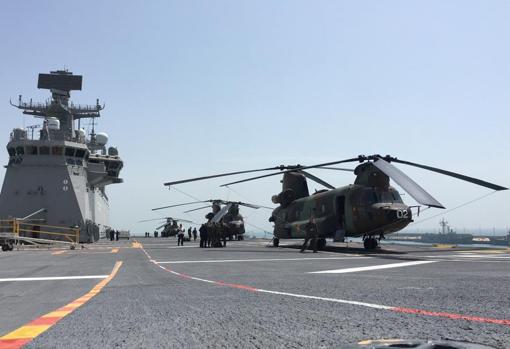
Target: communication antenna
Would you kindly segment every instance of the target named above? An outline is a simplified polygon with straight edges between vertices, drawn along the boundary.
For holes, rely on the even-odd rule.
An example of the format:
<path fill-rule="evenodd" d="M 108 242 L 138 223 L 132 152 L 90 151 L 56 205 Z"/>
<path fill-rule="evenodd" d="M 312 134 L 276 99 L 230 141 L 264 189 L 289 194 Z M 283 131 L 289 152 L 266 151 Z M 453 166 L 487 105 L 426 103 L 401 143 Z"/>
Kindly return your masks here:
<path fill-rule="evenodd" d="M 41 127 L 41 125 L 30 125 L 25 128 L 32 130 L 31 131 L 31 140 L 35 139 L 34 138 L 34 130 Z"/>
<path fill-rule="evenodd" d="M 445 234 L 445 231 L 448 231 L 448 223 L 443 217 L 442 219 L 439 223 L 441 227 L 442 233 L 443 234 Z"/>

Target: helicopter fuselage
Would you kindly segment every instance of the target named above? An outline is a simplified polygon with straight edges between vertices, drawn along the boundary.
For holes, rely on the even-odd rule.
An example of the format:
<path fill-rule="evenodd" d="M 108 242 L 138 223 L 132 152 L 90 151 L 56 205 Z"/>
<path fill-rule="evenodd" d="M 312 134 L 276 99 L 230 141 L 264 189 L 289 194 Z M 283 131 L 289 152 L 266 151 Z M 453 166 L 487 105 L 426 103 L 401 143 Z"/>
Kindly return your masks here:
<path fill-rule="evenodd" d="M 305 227 L 312 215 L 314 215 L 318 230 L 318 234 L 320 238 L 334 237 L 337 232 L 342 231 L 345 237 L 373 236 L 392 233 L 402 229 L 412 222 L 412 213 L 410 207 L 404 204 L 397 190 L 391 187 L 383 188 L 353 184 L 336 189 L 320 191 L 309 196 L 294 200 L 287 205 L 278 207 L 273 211 L 270 221 L 274 221 L 274 237 L 283 239 L 302 238 L 306 235 Z"/>

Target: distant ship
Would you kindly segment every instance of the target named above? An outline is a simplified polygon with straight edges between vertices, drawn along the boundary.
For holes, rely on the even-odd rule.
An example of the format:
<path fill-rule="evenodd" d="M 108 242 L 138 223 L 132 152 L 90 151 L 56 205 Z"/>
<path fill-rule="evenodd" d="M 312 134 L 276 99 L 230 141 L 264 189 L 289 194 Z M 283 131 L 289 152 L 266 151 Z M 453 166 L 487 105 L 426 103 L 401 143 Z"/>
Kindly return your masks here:
<path fill-rule="evenodd" d="M 473 235 L 469 234 L 458 234 L 450 228 L 446 220 L 442 219 L 439 223 L 441 227 L 441 232 L 437 234 L 422 234 L 420 242 L 429 243 L 435 243 L 458 244 L 473 244 Z"/>
<path fill-rule="evenodd" d="M 106 148 L 108 137 L 105 133 L 94 133 L 95 118 L 100 117 L 100 111 L 104 108 L 97 99 L 95 105 L 87 106 L 77 105 L 70 102 L 70 91 L 82 89 L 82 77 L 66 70 L 59 70 L 44 74 L 39 74 L 38 88 L 51 90 L 51 98 L 44 103 L 24 102 L 20 94 L 18 104 L 10 103 L 24 113 L 42 119 L 42 125 L 27 126 L 31 134 L 25 128 L 17 128 L 12 131 L 7 148 L 9 159 L 3 184 L 0 195 L 0 219 L 7 219 L 29 217 L 33 225 L 28 231 L 33 238 L 56 239 L 54 235 L 44 233 L 39 225 L 79 228 L 79 242 L 93 242 L 99 239 L 100 234 L 109 229 L 109 201 L 105 190 L 106 186 L 124 181 L 118 176 L 124 165 L 115 147 Z M 92 119 L 92 131 L 88 138 L 84 129 L 80 127 L 81 119 Z M 34 139 L 34 131 L 39 128 L 39 139 Z"/>
<path fill-rule="evenodd" d="M 498 237 L 494 237 L 490 238 L 490 243 L 495 245 L 506 246 L 510 246 L 510 230 L 507 235 L 507 236 Z"/>

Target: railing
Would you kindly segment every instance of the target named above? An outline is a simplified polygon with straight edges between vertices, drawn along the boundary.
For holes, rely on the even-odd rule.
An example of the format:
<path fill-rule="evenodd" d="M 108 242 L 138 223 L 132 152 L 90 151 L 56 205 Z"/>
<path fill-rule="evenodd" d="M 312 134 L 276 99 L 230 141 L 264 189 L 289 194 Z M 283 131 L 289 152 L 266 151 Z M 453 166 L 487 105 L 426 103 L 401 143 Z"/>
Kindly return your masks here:
<path fill-rule="evenodd" d="M 0 232 L 4 237 L 8 237 L 13 240 L 41 242 L 48 243 L 56 243 L 61 242 L 74 245 L 79 244 L 80 229 L 61 226 L 43 225 L 33 221 L 29 222 L 16 219 L 11 219 L 7 220 L 0 220 Z"/>

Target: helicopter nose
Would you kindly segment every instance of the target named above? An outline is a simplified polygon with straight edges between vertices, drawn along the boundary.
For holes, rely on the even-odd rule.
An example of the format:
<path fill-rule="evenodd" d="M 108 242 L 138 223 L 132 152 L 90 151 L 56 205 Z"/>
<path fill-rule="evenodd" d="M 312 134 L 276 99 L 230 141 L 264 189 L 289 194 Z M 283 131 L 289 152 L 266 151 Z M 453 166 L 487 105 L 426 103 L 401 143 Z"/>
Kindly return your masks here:
<path fill-rule="evenodd" d="M 408 222 L 412 221 L 412 212 L 410 208 L 406 206 L 399 206 L 401 205 L 397 206 L 389 207 L 385 209 L 386 213 L 388 219 L 392 221 L 404 221 Z"/>

